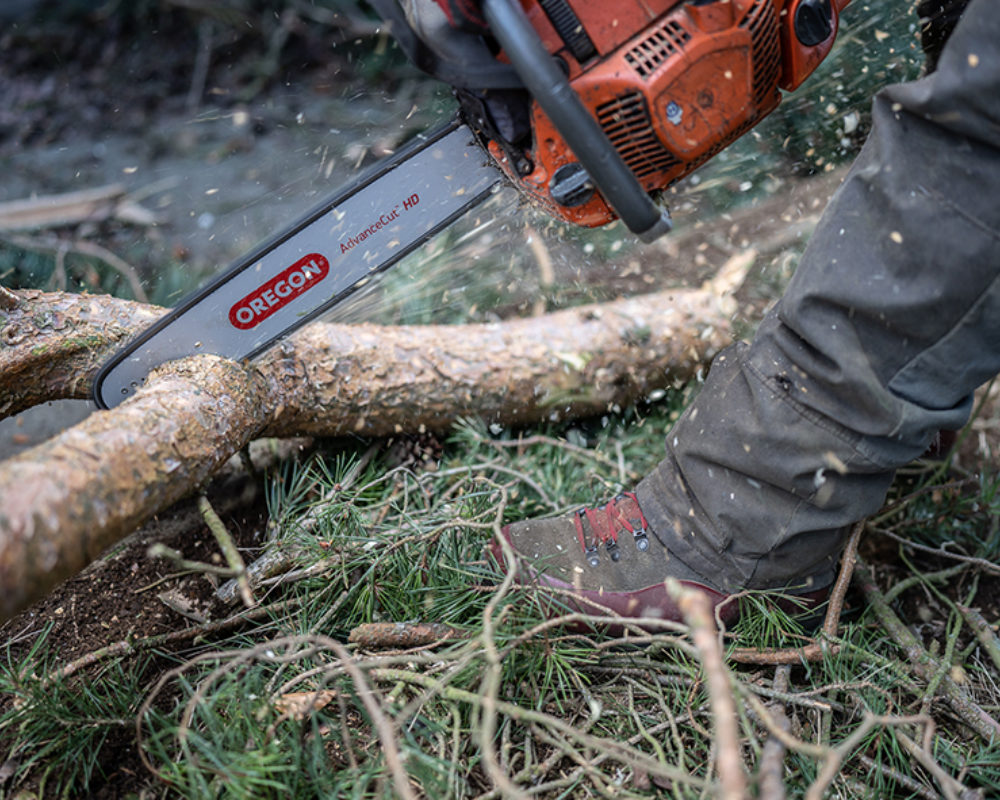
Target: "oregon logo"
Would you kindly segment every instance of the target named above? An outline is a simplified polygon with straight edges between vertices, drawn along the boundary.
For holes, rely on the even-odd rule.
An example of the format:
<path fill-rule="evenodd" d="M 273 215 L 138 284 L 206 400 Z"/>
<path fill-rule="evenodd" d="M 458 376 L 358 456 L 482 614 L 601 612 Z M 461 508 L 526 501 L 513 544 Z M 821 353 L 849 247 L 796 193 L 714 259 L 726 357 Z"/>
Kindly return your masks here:
<path fill-rule="evenodd" d="M 329 271 L 329 262 L 322 254 L 313 253 L 305 256 L 256 289 L 232 306 L 229 312 L 229 320 L 234 327 L 243 330 L 249 330 L 275 313 L 283 307 L 325 278 Z"/>

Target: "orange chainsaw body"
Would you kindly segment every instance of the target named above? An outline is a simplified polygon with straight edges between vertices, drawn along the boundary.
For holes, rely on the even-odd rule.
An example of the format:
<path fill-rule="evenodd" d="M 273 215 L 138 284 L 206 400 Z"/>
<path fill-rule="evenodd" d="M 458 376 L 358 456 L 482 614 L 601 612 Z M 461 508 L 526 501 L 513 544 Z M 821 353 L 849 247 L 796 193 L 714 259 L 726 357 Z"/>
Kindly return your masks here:
<path fill-rule="evenodd" d="M 837 13 L 847 0 L 833 0 L 833 29 L 826 39 L 810 47 L 802 44 L 791 23 L 800 0 L 724 0 L 693 2 L 674 0 L 566 0 L 555 4 L 572 9 L 572 29 L 567 33 L 565 18 L 560 32 L 555 25 L 551 3 L 540 0 L 521 0 L 521 6 L 548 51 L 561 62 L 571 86 L 599 123 L 608 138 L 648 193 L 659 192 L 682 178 L 753 127 L 779 104 L 782 90 L 794 90 L 828 54 L 836 35 Z M 553 199 L 549 189 L 556 171 L 576 160 L 569 147 L 537 103 L 531 102 L 531 144 L 513 157 L 510 147 L 493 140 L 487 142 L 491 153 L 511 180 L 553 215 L 580 226 L 597 227 L 615 219 L 615 214 L 597 191 L 578 204 L 564 206 Z"/>

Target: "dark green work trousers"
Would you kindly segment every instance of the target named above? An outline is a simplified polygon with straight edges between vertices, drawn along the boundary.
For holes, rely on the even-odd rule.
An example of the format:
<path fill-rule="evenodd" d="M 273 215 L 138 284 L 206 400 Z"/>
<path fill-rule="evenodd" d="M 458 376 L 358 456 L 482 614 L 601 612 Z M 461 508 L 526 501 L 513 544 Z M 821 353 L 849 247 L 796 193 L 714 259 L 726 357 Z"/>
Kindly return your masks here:
<path fill-rule="evenodd" d="M 970 416 L 973 390 L 1000 372 L 1000 1 L 972 0 L 943 50 L 935 72 L 917 82 L 886 88 L 875 97 L 872 132 L 857 160 L 825 212 L 783 298 L 765 318 L 751 344 L 735 344 L 716 357 L 702 391 L 668 436 L 666 460 L 637 488 L 640 503 L 658 536 L 674 555 L 716 589 L 770 588 L 809 578 L 825 582 L 832 574 L 850 524 L 878 510 L 897 469 L 921 455 L 939 429 L 959 429 Z"/>

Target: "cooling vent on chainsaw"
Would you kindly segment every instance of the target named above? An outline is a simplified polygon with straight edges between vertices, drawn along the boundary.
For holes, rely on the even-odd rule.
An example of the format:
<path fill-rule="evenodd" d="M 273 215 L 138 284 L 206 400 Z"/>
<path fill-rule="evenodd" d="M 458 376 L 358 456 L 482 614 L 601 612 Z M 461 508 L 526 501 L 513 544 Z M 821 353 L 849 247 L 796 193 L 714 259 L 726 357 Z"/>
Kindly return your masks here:
<path fill-rule="evenodd" d="M 626 62 L 630 64 L 640 78 L 646 79 L 654 73 L 658 67 L 674 54 L 682 51 L 686 42 L 690 40 L 691 36 L 680 23 L 674 20 L 668 20 L 651 32 L 647 38 L 628 50 L 625 55 Z"/>
<path fill-rule="evenodd" d="M 637 92 L 630 92 L 598 107 L 597 118 L 609 139 L 629 167 L 640 180 L 662 171 L 668 171 L 681 165 L 681 161 L 662 145 L 654 132 L 643 95 Z"/>
<path fill-rule="evenodd" d="M 781 57 L 779 35 L 779 24 L 776 10 L 771 0 L 756 0 L 747 15 L 741 23 L 741 27 L 748 29 L 751 35 L 754 67 L 754 102 L 759 106 L 766 104 L 771 96 L 777 93 L 777 84 L 781 69 Z"/>

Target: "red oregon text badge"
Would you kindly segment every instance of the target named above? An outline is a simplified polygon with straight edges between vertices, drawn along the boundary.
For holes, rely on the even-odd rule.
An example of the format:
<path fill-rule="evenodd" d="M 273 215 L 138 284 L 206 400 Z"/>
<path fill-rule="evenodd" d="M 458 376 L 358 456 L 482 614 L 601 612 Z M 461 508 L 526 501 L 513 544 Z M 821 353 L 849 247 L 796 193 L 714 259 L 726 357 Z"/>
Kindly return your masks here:
<path fill-rule="evenodd" d="M 234 304 L 229 311 L 229 320 L 234 327 L 243 330 L 251 329 L 324 279 L 329 271 L 329 262 L 322 254 L 312 253 L 300 259 Z"/>

